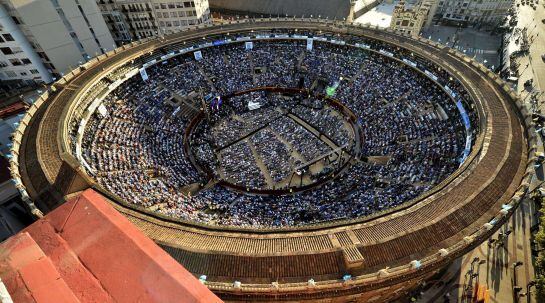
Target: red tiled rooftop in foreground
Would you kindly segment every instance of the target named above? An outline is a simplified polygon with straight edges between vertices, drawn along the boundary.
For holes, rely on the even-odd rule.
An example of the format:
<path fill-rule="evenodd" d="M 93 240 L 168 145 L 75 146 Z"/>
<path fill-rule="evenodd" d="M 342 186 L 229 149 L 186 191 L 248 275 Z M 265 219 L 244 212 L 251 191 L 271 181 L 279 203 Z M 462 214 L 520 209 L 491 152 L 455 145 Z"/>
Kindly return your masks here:
<path fill-rule="evenodd" d="M 79 196 L 64 204 L 43 218 L 0 245 L 0 277 L 15 302 L 222 302 L 191 274 L 113 208 L 98 194 L 92 190 L 87 190 Z"/>

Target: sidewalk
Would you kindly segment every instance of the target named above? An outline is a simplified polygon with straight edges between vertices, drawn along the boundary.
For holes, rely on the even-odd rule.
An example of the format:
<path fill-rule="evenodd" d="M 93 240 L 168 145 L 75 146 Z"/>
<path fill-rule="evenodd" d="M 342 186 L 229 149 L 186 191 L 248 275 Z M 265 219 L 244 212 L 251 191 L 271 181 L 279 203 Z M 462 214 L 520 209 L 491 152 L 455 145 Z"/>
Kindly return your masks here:
<path fill-rule="evenodd" d="M 516 60 L 519 65 L 518 71 L 519 77 L 517 91 L 523 99 L 530 100 L 535 95 L 539 101 L 536 103 L 536 110 L 541 110 L 542 113 L 545 112 L 545 63 L 540 57 L 545 54 L 545 24 L 540 20 L 545 19 L 545 9 L 541 2 L 534 10 L 527 5 L 518 7 L 517 16 L 518 14 L 518 23 L 516 27 L 520 30 L 526 28 L 528 38 L 530 47 L 528 54 L 517 58 Z M 533 82 L 532 87 L 524 88 L 524 83 L 532 78 Z"/>

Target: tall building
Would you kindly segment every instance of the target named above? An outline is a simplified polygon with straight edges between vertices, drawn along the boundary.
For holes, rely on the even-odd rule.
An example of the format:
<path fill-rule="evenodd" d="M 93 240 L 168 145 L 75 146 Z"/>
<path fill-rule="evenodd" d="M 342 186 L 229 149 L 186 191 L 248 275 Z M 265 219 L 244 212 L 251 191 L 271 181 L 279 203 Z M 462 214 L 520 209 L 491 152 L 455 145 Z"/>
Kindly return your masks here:
<path fill-rule="evenodd" d="M 96 0 L 114 38 L 119 45 L 133 39 L 138 39 L 160 34 L 165 34 L 194 25 L 211 22 L 208 0 L 176 1 L 165 2 L 165 0 Z"/>
<path fill-rule="evenodd" d="M 409 5 L 403 0 L 401 0 L 394 8 L 390 25 L 390 28 L 394 30 L 415 36 L 419 35 L 422 28 L 430 25 L 433 17 L 433 15 L 430 9 L 431 6 L 429 1 L 423 0 Z"/>
<path fill-rule="evenodd" d="M 68 72 L 74 67 L 97 55 L 104 53 L 115 48 L 115 44 L 96 3 L 89 0 L 73 0 L 69 1 L 55 0 L 0 0 L 0 80 L 6 81 L 10 80 L 44 82 L 48 83 Z"/>
<path fill-rule="evenodd" d="M 12 18 L 3 5 L 0 5 L 0 80 L 11 82 L 22 82 L 23 85 L 35 81 L 51 82 L 51 75 L 45 66 L 37 52 L 32 46 L 16 23 L 16 19 Z"/>
<path fill-rule="evenodd" d="M 500 25 L 506 16 L 510 7 L 512 6 L 513 0 L 481 0 L 477 1 L 473 0 L 434 0 L 438 2 L 437 10 L 436 12 L 440 17 L 444 21 L 460 25 L 470 25 L 495 26 Z"/>
<path fill-rule="evenodd" d="M 129 29 L 128 23 L 125 20 L 124 14 L 119 10 L 118 11 L 116 3 L 112 0 L 98 0 L 97 3 L 109 30 L 115 42 L 119 45 L 129 43 L 132 39 Z"/>

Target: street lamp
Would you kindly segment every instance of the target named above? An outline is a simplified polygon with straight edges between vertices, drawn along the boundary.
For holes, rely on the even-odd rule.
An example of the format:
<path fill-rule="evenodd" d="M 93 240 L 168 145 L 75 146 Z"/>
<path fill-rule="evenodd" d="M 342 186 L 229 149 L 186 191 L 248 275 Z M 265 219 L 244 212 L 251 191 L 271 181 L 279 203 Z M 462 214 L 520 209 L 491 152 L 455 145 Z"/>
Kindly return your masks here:
<path fill-rule="evenodd" d="M 530 302 L 530 291 L 531 287 L 536 285 L 538 283 L 534 280 L 531 280 L 527 285 L 527 292 L 526 290 L 527 298 L 527 302 Z"/>
<path fill-rule="evenodd" d="M 523 265 L 523 263 L 522 261 L 518 261 L 513 263 L 513 285 L 517 285 L 516 268 Z M 521 288 L 520 287 L 516 287 L 515 286 L 514 291 L 517 292 L 517 288 Z"/>

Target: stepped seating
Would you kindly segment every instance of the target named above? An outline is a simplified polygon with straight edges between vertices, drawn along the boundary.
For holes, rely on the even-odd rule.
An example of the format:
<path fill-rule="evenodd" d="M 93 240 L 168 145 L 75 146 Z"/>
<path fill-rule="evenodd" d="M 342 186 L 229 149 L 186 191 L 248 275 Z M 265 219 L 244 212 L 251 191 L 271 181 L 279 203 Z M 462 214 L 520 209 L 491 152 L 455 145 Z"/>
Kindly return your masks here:
<path fill-rule="evenodd" d="M 276 281 L 280 279 L 287 282 L 290 278 L 321 278 L 343 272 L 340 252 L 332 252 L 319 254 L 296 255 L 263 257 L 249 256 L 236 256 L 224 254 L 211 253 L 197 253 L 184 250 L 165 245 L 160 246 L 190 271 L 196 274 L 204 274 L 214 277 L 230 277 L 244 281 Z"/>
<path fill-rule="evenodd" d="M 200 249 L 205 248 L 211 251 L 221 251 L 235 254 L 238 253 L 251 253 L 255 255 L 277 253 L 312 252 L 332 250 L 333 246 L 327 235 L 305 235 L 298 237 L 270 238 L 250 238 L 210 235 L 203 233 L 192 232 L 181 228 L 165 227 L 159 226 L 152 221 L 139 219 L 138 214 L 124 208 L 117 209 L 125 213 L 130 221 L 156 241 L 163 243 L 171 243 L 176 246 L 183 247 L 189 249 Z"/>

